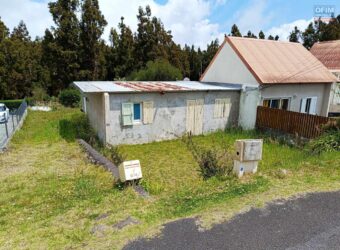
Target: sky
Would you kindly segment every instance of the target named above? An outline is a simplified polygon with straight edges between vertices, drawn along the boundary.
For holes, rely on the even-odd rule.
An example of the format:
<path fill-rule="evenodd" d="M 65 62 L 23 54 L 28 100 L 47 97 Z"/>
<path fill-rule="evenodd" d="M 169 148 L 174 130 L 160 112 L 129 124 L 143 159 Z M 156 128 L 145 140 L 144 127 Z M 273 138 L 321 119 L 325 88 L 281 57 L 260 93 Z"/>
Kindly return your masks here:
<path fill-rule="evenodd" d="M 138 24 L 136 16 L 139 6 L 143 6 L 150 5 L 153 14 L 161 19 L 167 30 L 171 30 L 173 35 L 174 41 L 182 45 L 187 44 L 193 44 L 197 47 L 205 48 L 207 43 L 217 38 L 222 41 L 224 34 L 229 34 L 231 27 L 234 23 L 238 25 L 242 34 L 246 34 L 249 29 L 257 35 L 260 30 L 263 30 L 266 35 L 279 35 L 280 40 L 287 40 L 290 31 L 296 26 L 303 30 L 313 19 L 315 10 L 315 6 L 331 6 L 335 8 L 335 16 L 340 13 L 340 0 L 99 0 L 100 8 L 108 23 L 102 38 L 108 41 L 109 31 L 111 27 L 116 28 L 122 15 L 125 22 L 135 32 Z M 48 3 L 52 0 L 0 0 L 0 17 L 11 30 L 22 20 L 25 22 L 32 38 L 39 36 L 43 36 L 46 28 L 50 28 L 54 24 L 48 9 Z"/>

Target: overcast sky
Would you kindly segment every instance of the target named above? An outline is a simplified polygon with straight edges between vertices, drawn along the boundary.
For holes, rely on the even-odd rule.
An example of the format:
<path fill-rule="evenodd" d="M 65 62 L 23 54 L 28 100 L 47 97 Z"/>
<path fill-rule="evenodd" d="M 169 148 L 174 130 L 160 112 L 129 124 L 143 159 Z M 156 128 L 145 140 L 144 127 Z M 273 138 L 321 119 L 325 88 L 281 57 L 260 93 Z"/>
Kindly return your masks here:
<path fill-rule="evenodd" d="M 125 23 L 130 26 L 133 31 L 135 31 L 137 22 L 136 15 L 139 6 L 143 6 L 150 5 L 153 13 L 162 20 L 166 28 L 171 30 L 176 42 L 182 44 L 194 44 L 197 46 L 204 47 L 212 40 L 217 38 L 222 39 L 224 34 L 228 34 L 233 23 L 238 25 L 242 33 L 246 33 L 249 29 L 256 34 L 262 29 L 266 35 L 279 35 L 281 40 L 286 40 L 290 32 L 295 25 L 303 30 L 313 18 L 314 14 L 314 7 L 317 5 L 334 5 L 337 15 L 340 9 L 340 1 L 330 0 L 214 0 L 99 0 L 101 10 L 108 22 L 102 39 L 108 40 L 109 29 L 117 26 L 121 16 L 125 16 Z M 39 36 L 43 36 L 45 29 L 53 25 L 53 21 L 49 12 L 47 4 L 50 0 L 0 0 L 0 14 L 1 18 L 10 29 L 17 25 L 22 19 L 26 24 L 32 37 Z"/>

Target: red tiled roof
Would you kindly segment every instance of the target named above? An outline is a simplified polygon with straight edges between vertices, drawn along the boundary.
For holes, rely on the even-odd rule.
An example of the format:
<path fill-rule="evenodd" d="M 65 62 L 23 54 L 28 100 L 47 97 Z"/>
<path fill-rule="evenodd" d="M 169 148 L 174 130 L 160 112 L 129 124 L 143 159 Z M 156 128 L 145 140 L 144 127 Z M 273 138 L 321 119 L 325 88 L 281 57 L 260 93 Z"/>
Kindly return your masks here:
<path fill-rule="evenodd" d="M 334 40 L 336 41 L 331 41 L 315 43 L 312 47 L 310 51 L 315 57 L 319 60 L 330 70 L 340 70 L 340 40 Z"/>

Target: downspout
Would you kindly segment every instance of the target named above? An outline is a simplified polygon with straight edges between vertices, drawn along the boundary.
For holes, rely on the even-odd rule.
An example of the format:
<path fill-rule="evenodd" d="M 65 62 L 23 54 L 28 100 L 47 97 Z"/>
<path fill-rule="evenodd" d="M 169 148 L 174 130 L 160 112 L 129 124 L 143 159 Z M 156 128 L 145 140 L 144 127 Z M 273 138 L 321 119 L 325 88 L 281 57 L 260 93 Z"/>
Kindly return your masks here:
<path fill-rule="evenodd" d="M 103 130 L 104 130 L 103 144 L 106 145 L 108 142 L 109 137 L 110 133 L 110 125 L 109 116 L 110 106 L 109 99 L 109 95 L 106 91 L 106 93 L 103 93 L 103 107 L 104 111 L 103 116 L 103 122 L 104 126 Z"/>

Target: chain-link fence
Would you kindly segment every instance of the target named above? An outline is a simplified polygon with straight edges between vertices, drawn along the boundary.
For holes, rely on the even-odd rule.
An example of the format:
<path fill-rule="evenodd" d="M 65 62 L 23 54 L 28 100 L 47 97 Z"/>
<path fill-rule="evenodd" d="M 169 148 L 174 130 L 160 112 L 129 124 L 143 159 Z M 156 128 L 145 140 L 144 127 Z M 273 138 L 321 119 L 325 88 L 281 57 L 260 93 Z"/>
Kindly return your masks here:
<path fill-rule="evenodd" d="M 0 123 L 0 151 L 2 151 L 7 145 L 12 136 L 17 129 L 20 128 L 27 113 L 27 102 L 24 100 L 21 104 L 18 109 L 14 110 L 11 111 L 7 121 Z"/>

